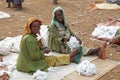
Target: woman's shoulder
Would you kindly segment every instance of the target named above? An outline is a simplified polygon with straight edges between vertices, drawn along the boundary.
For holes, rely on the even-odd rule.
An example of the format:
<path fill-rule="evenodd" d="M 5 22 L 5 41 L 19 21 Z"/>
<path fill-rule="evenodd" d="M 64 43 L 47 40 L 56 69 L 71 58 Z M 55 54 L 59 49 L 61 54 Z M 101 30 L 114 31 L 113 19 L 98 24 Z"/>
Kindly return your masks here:
<path fill-rule="evenodd" d="M 27 34 L 23 36 L 23 40 L 34 40 L 36 38 L 30 34 Z"/>
<path fill-rule="evenodd" d="M 49 29 L 53 29 L 56 28 L 56 25 L 53 23 L 49 25 L 48 26 Z"/>

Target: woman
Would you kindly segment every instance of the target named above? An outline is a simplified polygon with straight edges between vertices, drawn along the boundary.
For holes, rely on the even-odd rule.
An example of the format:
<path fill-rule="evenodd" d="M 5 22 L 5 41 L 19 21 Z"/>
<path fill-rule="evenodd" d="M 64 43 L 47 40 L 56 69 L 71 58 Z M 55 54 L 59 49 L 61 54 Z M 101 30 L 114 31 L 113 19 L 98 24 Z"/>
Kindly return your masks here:
<path fill-rule="evenodd" d="M 67 44 L 66 44 L 69 40 L 71 36 L 75 36 L 71 31 L 69 28 L 69 27 L 66 21 L 65 22 L 64 12 L 62 8 L 61 7 L 57 7 L 53 10 L 53 14 L 51 15 L 53 15 L 51 24 L 49 26 L 49 40 L 48 45 L 50 49 L 51 47 L 52 51 L 53 51 L 61 53 L 71 54 L 72 53 L 72 54 L 75 53 L 79 55 L 75 56 L 74 56 L 76 64 L 77 63 L 78 63 L 81 57 L 81 55 L 99 55 L 99 57 L 105 59 L 105 54 L 106 53 L 102 52 L 103 54 L 100 53 L 100 50 L 104 48 L 102 48 L 98 47 L 100 48 L 90 49 L 83 46 L 80 46 L 73 51 L 71 52 L 71 51 Z M 82 41 L 76 37 L 80 44 L 82 43 Z M 105 46 L 104 47 L 105 49 Z"/>
<path fill-rule="evenodd" d="M 73 55 L 77 55 L 75 54 L 68 55 L 66 54 L 62 54 L 58 56 L 52 56 L 54 55 L 49 56 L 45 56 L 45 53 L 49 53 L 50 51 L 50 49 L 44 46 L 43 46 L 41 38 L 38 42 L 37 37 L 36 33 L 37 34 L 41 35 L 40 34 L 40 32 L 39 32 L 41 24 L 42 24 L 42 22 L 36 18 L 29 18 L 26 26 L 26 31 L 27 31 L 25 35 L 24 34 L 21 41 L 20 50 L 20 51 L 17 63 L 17 70 L 29 73 L 33 73 L 37 70 L 39 69 L 43 71 L 47 71 L 47 68 L 50 66 L 57 66 L 70 64 L 70 61 L 73 61 L 74 59 Z"/>
<path fill-rule="evenodd" d="M 26 26 L 26 31 L 27 31 L 25 35 L 23 35 L 21 42 L 20 48 L 20 52 L 17 63 L 17 69 L 20 71 L 29 72 L 27 73 L 32 73 L 38 69 L 45 71 L 47 71 L 48 66 L 46 61 L 45 59 L 44 52 L 45 52 L 42 47 L 39 47 L 38 42 L 36 37 L 38 36 L 35 34 L 39 33 L 40 26 L 42 23 L 41 21 L 35 18 L 29 18 Z"/>

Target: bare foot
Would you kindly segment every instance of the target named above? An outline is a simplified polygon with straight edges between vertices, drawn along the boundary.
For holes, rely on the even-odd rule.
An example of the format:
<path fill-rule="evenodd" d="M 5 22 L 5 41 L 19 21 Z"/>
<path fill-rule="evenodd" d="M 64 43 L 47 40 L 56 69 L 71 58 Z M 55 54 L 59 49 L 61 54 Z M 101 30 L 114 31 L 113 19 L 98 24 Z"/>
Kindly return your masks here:
<path fill-rule="evenodd" d="M 105 52 L 107 43 L 105 42 L 100 48 L 100 52 L 99 57 L 102 59 L 106 59 L 106 53 Z"/>

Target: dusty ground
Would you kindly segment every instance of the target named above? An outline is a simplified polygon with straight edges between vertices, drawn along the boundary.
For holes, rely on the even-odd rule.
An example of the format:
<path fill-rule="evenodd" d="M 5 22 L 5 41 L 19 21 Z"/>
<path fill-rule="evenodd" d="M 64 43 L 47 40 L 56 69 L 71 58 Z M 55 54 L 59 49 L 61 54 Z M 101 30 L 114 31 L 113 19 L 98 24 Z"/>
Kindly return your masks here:
<path fill-rule="evenodd" d="M 51 22 L 52 12 L 53 8 L 57 5 L 53 5 L 52 2 L 52 0 L 25 0 L 23 4 L 23 10 L 19 11 L 16 11 L 12 8 L 6 8 L 7 4 L 6 4 L 5 0 L 1 1 L 0 2 L 0 11 L 3 11 L 9 13 L 11 16 L 11 18 L 7 19 L 0 19 L 0 39 L 2 39 L 8 36 L 15 36 L 24 34 L 25 30 L 24 30 L 26 22 L 29 17 L 37 17 L 43 21 L 43 24 L 47 24 L 47 25 Z M 91 34 L 91 33 L 96 26 L 94 25 L 101 22 L 106 22 L 108 17 L 116 18 L 120 18 L 120 10 L 95 10 L 91 12 L 90 11 L 86 9 L 92 2 L 99 1 L 104 1 L 105 3 L 105 0 L 59 0 L 58 3 L 59 3 L 58 5 L 61 5 L 64 9 L 65 15 L 69 25 L 73 32 L 76 33 L 80 31 L 82 33 L 86 33 Z M 98 80 L 120 80 L 120 65 L 114 69 L 106 74 Z M 114 47 L 113 49 L 110 44 L 109 46 L 108 44 L 106 54 L 107 52 L 107 58 L 109 58 L 113 60 L 118 61 L 120 62 L 120 52 L 117 52 Z M 80 37 L 83 40 L 84 44 L 85 45 L 89 47 L 94 47 L 101 46 L 99 45 L 103 42 L 99 41 L 93 41 L 88 38 L 89 37 L 81 36 L 80 34 L 76 36 Z M 109 55 L 112 54 L 112 56 Z"/>

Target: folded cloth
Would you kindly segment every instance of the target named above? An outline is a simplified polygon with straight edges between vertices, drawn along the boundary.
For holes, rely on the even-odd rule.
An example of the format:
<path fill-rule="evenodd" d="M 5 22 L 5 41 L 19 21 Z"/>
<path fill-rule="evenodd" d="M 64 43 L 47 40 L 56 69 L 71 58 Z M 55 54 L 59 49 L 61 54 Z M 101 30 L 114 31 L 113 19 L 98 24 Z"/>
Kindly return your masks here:
<path fill-rule="evenodd" d="M 46 56 L 46 60 L 49 66 L 60 66 L 70 64 L 70 55 L 68 54 L 62 54 L 60 55 L 54 55 Z"/>

